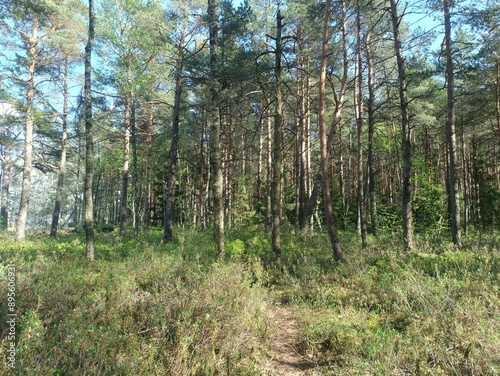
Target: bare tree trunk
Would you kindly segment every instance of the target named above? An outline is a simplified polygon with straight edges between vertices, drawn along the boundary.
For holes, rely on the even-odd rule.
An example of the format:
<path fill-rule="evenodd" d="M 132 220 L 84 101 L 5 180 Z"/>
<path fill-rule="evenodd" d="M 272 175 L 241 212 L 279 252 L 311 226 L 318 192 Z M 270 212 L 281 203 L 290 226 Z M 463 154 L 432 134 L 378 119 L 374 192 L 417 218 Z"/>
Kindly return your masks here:
<path fill-rule="evenodd" d="M 331 0 L 326 0 L 326 6 L 324 23 L 323 28 L 322 47 L 321 64 L 319 82 L 319 104 L 318 102 L 319 111 L 318 118 L 319 130 L 321 165 L 323 199 L 327 228 L 329 235 L 335 260 L 340 261 L 344 259 L 334 221 L 330 191 L 330 177 L 328 143 L 326 128 L 325 109 L 325 96 L 326 73 L 328 49 L 328 34 L 331 10 Z"/>
<path fill-rule="evenodd" d="M 210 138 L 211 162 L 211 181 L 213 208 L 213 223 L 215 250 L 217 257 L 222 258 L 225 252 L 224 241 L 224 212 L 223 189 L 223 180 L 221 152 L 221 129 L 220 118 L 218 76 L 217 39 L 218 24 L 217 19 L 216 4 L 216 0 L 208 0 L 208 16 L 210 40 L 210 78 L 209 82 L 211 95 L 210 102 L 211 132 Z"/>
<path fill-rule="evenodd" d="M 63 93 L 64 95 L 63 103 L 62 126 L 61 151 L 57 185 L 56 193 L 56 197 L 51 226 L 50 236 L 55 237 L 57 234 L 62 198 L 62 193 L 66 168 L 67 137 L 68 100 L 68 72 L 69 74 L 68 66 L 69 65 L 67 56 L 64 61 Z"/>
<path fill-rule="evenodd" d="M 33 21 L 32 31 L 32 35 L 25 41 L 28 46 L 28 54 L 29 58 L 26 101 L 25 139 L 24 148 L 24 161 L 22 179 L 22 187 L 20 204 L 18 214 L 15 239 L 20 242 L 25 239 L 26 235 L 27 216 L 30 196 L 32 164 L 33 144 L 33 127 L 34 123 L 33 114 L 33 101 L 35 93 L 35 86 L 34 79 L 36 68 L 36 62 L 38 35 L 38 19 L 35 17 Z"/>
<path fill-rule="evenodd" d="M 8 215 L 9 201 L 8 201 L 11 176 L 12 165 L 11 158 L 11 147 L 9 143 L 5 147 L 2 159 L 2 179 L 1 196 L 0 219 L 0 230 L 8 230 Z M 10 135 L 10 130 L 7 129 L 6 132 L 7 137 L 11 136 Z"/>
<path fill-rule="evenodd" d="M 283 157 L 282 139 L 283 137 L 283 117 L 281 83 L 282 77 L 281 59 L 282 49 L 282 17 L 279 8 L 276 19 L 277 23 L 276 40 L 275 63 L 276 85 L 275 93 L 276 103 L 274 130 L 273 161 L 273 176 L 271 188 L 271 204 L 272 226 L 272 246 L 275 256 L 279 257 L 281 254 L 281 205 L 282 179 Z"/>
<path fill-rule="evenodd" d="M 86 245 L 87 256 L 90 260 L 94 260 L 94 219 L 92 195 L 93 169 L 93 138 L 92 129 L 93 125 L 92 120 L 91 76 L 91 60 L 92 46 L 94 38 L 94 7 L 93 0 L 89 0 L 89 13 L 88 40 L 85 49 L 85 82 L 84 86 L 85 104 L 85 132 L 86 136 L 85 173 L 84 198 L 85 204 L 85 223 Z"/>
<path fill-rule="evenodd" d="M 414 247 L 413 222 L 412 204 L 411 200 L 412 192 L 412 183 L 411 179 L 412 173 L 411 127 L 410 129 L 409 118 L 408 102 L 406 88 L 406 77 L 405 64 L 402 50 L 399 26 L 400 20 L 397 10 L 396 0 L 390 0 L 395 50 L 398 68 L 399 84 L 400 104 L 402 120 L 401 120 L 403 155 L 404 166 L 403 171 L 402 200 L 403 232 L 404 241 L 406 250 L 412 250 Z"/>
<path fill-rule="evenodd" d="M 362 246 L 367 247 L 367 231 L 365 217 L 364 177 L 363 162 L 363 90 L 363 76 L 362 72 L 363 68 L 361 38 L 361 7 L 358 0 L 357 1 L 357 21 L 356 19 L 357 27 L 357 83 L 358 85 L 357 90 L 358 92 L 355 111 L 357 115 L 356 117 L 357 123 L 357 199 L 358 215 L 359 229 L 362 241 Z"/>
<path fill-rule="evenodd" d="M 130 145 L 131 123 L 130 117 L 131 111 L 131 105 L 132 97 L 131 93 L 126 93 L 125 96 L 124 121 L 125 132 L 124 133 L 124 143 L 122 175 L 121 200 L 120 201 L 120 230 L 119 232 L 121 237 L 125 236 L 127 224 L 127 212 L 128 190 L 129 158 L 130 160 Z"/>
<path fill-rule="evenodd" d="M 147 232 L 149 225 L 150 213 L 151 191 L 151 165 L 152 143 L 153 114 L 153 105 L 151 102 L 148 106 L 148 113 L 146 123 L 146 150 L 145 173 L 145 179 L 144 186 L 145 188 L 143 200 L 142 227 L 143 231 Z"/>
<path fill-rule="evenodd" d="M 453 55 L 451 35 L 450 0 L 444 0 L 445 45 L 446 49 L 446 63 L 447 101 L 446 130 L 449 155 L 449 196 L 452 240 L 454 244 L 461 245 L 460 205 L 458 191 L 457 152 L 455 122 L 454 99 L 454 82 L 453 59 Z"/>
<path fill-rule="evenodd" d="M 132 157 L 132 176 L 133 198 L 133 224 L 134 234 L 137 235 L 138 234 L 139 224 L 140 200 L 138 184 L 138 167 L 137 144 L 137 137 L 136 114 L 136 102 L 135 99 L 132 103 L 131 112 L 131 135 Z"/>
<path fill-rule="evenodd" d="M 271 119 L 269 109 L 269 103 L 268 101 L 267 126 L 267 154 L 266 163 L 267 167 L 266 184 L 266 211 L 265 232 L 267 233 L 272 226 L 271 203 L 271 198 L 272 172 L 272 134 Z"/>
<path fill-rule="evenodd" d="M 366 52 L 368 75 L 368 109 L 367 107 L 368 117 L 368 185 L 369 207 L 371 223 L 371 228 L 372 234 L 376 237 L 378 237 L 378 221 L 376 201 L 375 180 L 374 139 L 375 129 L 375 75 L 373 67 L 373 61 L 371 53 L 370 40 L 370 33 L 368 33 L 366 39 Z"/>
<path fill-rule="evenodd" d="M 164 240 L 169 241 L 173 240 L 173 214 L 175 198 L 175 190 L 177 167 L 177 160 L 179 133 L 180 111 L 180 106 L 182 97 L 183 81 L 182 77 L 183 71 L 185 39 L 187 32 L 187 21 L 185 17 L 180 42 L 179 41 L 176 63 L 176 79 L 173 114 L 173 120 L 171 134 L 171 142 L 169 160 L 169 167 L 167 187 L 167 196 L 165 204 L 164 223 L 164 232 L 163 236 Z"/>

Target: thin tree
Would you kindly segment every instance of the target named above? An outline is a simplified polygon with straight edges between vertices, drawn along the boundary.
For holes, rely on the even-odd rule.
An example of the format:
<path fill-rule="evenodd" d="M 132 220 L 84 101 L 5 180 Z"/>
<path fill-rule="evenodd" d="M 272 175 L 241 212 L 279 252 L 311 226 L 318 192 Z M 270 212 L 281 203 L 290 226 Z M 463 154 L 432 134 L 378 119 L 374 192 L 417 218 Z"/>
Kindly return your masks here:
<path fill-rule="evenodd" d="M 326 94 L 325 93 L 328 45 L 331 9 L 331 0 L 327 0 L 324 21 L 322 39 L 322 47 L 320 71 L 319 83 L 318 114 L 319 134 L 320 142 L 321 172 L 322 178 L 323 200 L 327 228 L 329 235 L 335 260 L 340 261 L 344 259 L 340 245 L 340 243 L 334 221 L 330 189 L 330 175 L 329 160 L 328 143 L 325 114 L 326 110 L 325 101 Z"/>
<path fill-rule="evenodd" d="M 365 216 L 364 176 L 363 165 L 363 113 L 364 109 L 363 102 L 363 65 L 362 42 L 361 8 L 360 0 L 357 0 L 356 6 L 357 14 L 356 18 L 357 38 L 356 46 L 357 64 L 357 96 L 355 93 L 355 108 L 357 128 L 357 197 L 358 219 L 358 229 L 360 233 L 363 247 L 367 247 L 367 230 Z"/>
<path fill-rule="evenodd" d="M 179 131 L 180 113 L 180 108 L 182 96 L 183 84 L 183 71 L 184 57 L 185 41 L 187 34 L 187 15 L 185 9 L 184 14 L 183 26 L 179 43 L 177 47 L 178 50 L 176 59 L 175 70 L 175 90 L 174 99 L 173 118 L 171 134 L 171 142 L 169 160 L 169 167 L 167 187 L 167 195 L 165 204 L 164 223 L 164 240 L 171 241 L 173 237 L 173 213 L 175 197 L 175 188 L 177 168 Z"/>
<path fill-rule="evenodd" d="M 221 153 L 221 129 L 219 107 L 218 68 L 217 44 L 218 34 L 218 28 L 216 0 L 208 0 L 208 9 L 207 9 L 209 28 L 210 73 L 209 84 L 210 97 L 209 100 L 209 114 L 211 122 L 210 147 L 211 186 L 212 192 L 213 228 L 214 234 L 215 250 L 217 257 L 221 257 L 225 254 L 224 241 L 224 212 L 223 189 L 223 177 Z"/>
<path fill-rule="evenodd" d="M 401 18 L 398 14 L 396 0 L 390 0 L 391 15 L 394 39 L 394 45 L 398 69 L 401 122 L 403 157 L 403 173 L 402 196 L 402 211 L 403 233 L 404 242 L 406 251 L 414 248 L 413 221 L 412 204 L 411 200 L 412 192 L 412 180 L 411 182 L 412 168 L 411 131 L 408 105 L 405 60 L 403 56 L 400 32 L 399 26 Z"/>
<path fill-rule="evenodd" d="M 279 257 L 281 253 L 281 240 L 280 236 L 281 226 L 281 202 L 282 180 L 283 156 L 283 148 L 282 144 L 283 134 L 283 116 L 282 91 L 281 87 L 282 83 L 282 69 L 281 65 L 282 45 L 282 17 L 279 8 L 276 19 L 277 24 L 275 58 L 275 76 L 276 81 L 275 98 L 276 104 L 274 122 L 273 166 L 273 171 L 271 189 L 271 205 L 272 227 L 272 247 L 276 256 Z"/>
<path fill-rule="evenodd" d="M 450 215 L 452 240 L 454 244 L 461 245 L 460 212 L 460 207 L 458 191 L 457 156 L 457 149 L 455 123 L 454 96 L 454 79 L 453 56 L 453 50 L 451 34 L 450 0 L 444 0 L 445 45 L 446 53 L 446 75 L 447 97 L 446 128 L 449 162 L 448 175 L 449 193 L 449 209 Z"/>
<path fill-rule="evenodd" d="M 91 84 L 91 62 L 92 48 L 94 37 L 94 5 L 93 0 L 89 0 L 89 11 L 88 38 L 85 50 L 84 96 L 85 100 L 85 137 L 86 141 L 85 164 L 84 200 L 85 208 L 84 212 L 85 222 L 86 248 L 87 256 L 90 260 L 94 260 L 94 220 L 92 192 L 93 174 L 93 136 L 92 107 Z"/>
<path fill-rule="evenodd" d="M 38 55 L 37 43 L 39 39 L 38 35 L 39 21 L 35 14 L 32 21 L 31 34 L 22 33 L 22 38 L 27 46 L 28 64 L 28 73 L 26 91 L 26 105 L 25 134 L 24 151 L 22 181 L 21 196 L 16 227 L 16 231 L 15 240 L 20 241 L 25 240 L 26 234 L 27 217 L 31 186 L 31 177 L 33 158 L 33 129 L 34 125 L 33 106 L 33 102 L 35 94 L 35 78 L 37 53 Z"/>
<path fill-rule="evenodd" d="M 63 77 L 63 102 L 62 125 L 61 148 L 61 154 L 59 163 L 58 178 L 56 192 L 56 197 L 55 201 L 51 227 L 50 236 L 55 237 L 57 234 L 61 207 L 63 186 L 66 169 L 67 140 L 68 136 L 68 101 L 69 93 L 68 89 L 69 65 L 69 61 L 68 56 L 65 55 L 63 65 L 64 74 Z"/>

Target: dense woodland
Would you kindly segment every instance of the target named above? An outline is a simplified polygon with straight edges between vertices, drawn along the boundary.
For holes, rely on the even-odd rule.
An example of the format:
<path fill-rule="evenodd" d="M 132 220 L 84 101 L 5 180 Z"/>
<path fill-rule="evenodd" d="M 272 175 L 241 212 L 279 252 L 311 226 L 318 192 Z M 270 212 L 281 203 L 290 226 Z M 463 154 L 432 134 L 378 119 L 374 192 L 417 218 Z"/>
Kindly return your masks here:
<path fill-rule="evenodd" d="M 280 253 L 279 234 L 283 226 L 305 234 L 326 224 L 336 243 L 335 229 L 357 229 L 365 244 L 368 235 L 403 228 L 406 247 L 412 248 L 414 235 L 431 231 L 450 231 L 450 238 L 458 245 L 471 227 L 489 230 L 498 227 L 500 180 L 498 168 L 500 129 L 500 64 L 498 56 L 498 5 L 494 0 L 477 5 L 466 2 L 327 2 L 291 1 L 279 5 L 263 1 L 234 3 L 174 2 L 130 1 L 99 1 L 94 8 L 91 82 L 91 104 L 83 89 L 84 58 L 88 37 L 88 8 L 79 1 L 5 1 L 2 6 L 2 140 L 2 227 L 16 229 L 16 239 L 23 240 L 28 228 L 50 227 L 53 237 L 61 227 L 74 227 L 84 224 L 84 176 L 92 173 L 91 213 L 96 226 L 117 226 L 121 235 L 143 232 L 151 226 L 163 226 L 165 240 L 171 239 L 178 225 L 213 229 L 220 243 L 225 231 L 250 221 L 262 224 L 262 229 L 272 233 L 274 251 Z M 92 139 L 92 165 L 86 163 L 86 144 Z"/>
<path fill-rule="evenodd" d="M 1 168 L 0 271 L 16 266 L 16 375 L 123 375 L 496 375 L 500 373 L 500 235 L 500 1 L 450 0 L 0 0 L 0 164 Z M 0 375 L 11 371 L 7 358 L 7 308 L 0 304 Z M 8 283 L 0 278 L 0 300 L 7 296 Z"/>

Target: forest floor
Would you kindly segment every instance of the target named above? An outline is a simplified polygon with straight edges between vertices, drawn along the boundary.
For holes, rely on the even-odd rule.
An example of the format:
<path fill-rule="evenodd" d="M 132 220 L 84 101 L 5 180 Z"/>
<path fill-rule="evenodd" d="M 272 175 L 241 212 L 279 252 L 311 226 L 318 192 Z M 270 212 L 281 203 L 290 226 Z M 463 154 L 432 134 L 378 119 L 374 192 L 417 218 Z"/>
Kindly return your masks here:
<path fill-rule="evenodd" d="M 283 237 L 283 255 L 277 263 L 273 258 L 269 237 L 255 226 L 233 231 L 227 235 L 225 259 L 215 258 L 211 234 L 193 229 L 179 230 L 178 239 L 170 243 L 161 242 L 163 229 L 152 230 L 138 238 L 119 239 L 116 233 L 98 233 L 96 239 L 96 257 L 93 262 L 86 259 L 83 233 L 71 232 L 52 239 L 46 234 L 34 234 L 24 242 L 15 242 L 10 234 L 0 235 L 0 375 L 92 375 L 97 374 L 150 376 L 154 375 L 261 376 L 374 375 L 500 375 L 500 233 L 470 235 L 458 249 L 440 236 L 418 238 L 416 252 L 403 252 L 401 239 L 390 234 L 380 239 L 371 239 L 368 247 L 362 248 L 356 233 L 341 232 L 346 262 L 338 264 L 333 258 L 326 233 L 305 239 L 290 233 Z M 11 343 L 7 298 L 15 287 L 16 332 L 15 373 L 7 365 L 7 350 Z M 9 283 L 6 277 L 15 267 L 15 280 Z"/>
<path fill-rule="evenodd" d="M 301 355 L 298 349 L 300 342 L 300 328 L 293 312 L 287 305 L 272 305 L 271 312 L 272 322 L 271 333 L 268 339 L 269 350 L 268 357 L 262 366 L 263 375 L 276 376 L 286 376 L 318 375 L 314 370 L 317 364 Z"/>

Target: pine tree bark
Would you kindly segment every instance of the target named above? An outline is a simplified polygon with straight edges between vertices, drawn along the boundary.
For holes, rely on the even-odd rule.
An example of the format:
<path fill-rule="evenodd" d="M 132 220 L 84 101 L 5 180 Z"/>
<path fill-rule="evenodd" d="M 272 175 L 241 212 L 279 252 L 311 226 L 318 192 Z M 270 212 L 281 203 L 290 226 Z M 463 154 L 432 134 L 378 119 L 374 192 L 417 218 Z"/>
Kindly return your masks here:
<path fill-rule="evenodd" d="M 221 129 L 219 103 L 218 70 L 217 41 L 218 28 L 216 0 L 208 0 L 208 10 L 207 10 L 209 26 L 210 62 L 210 71 L 209 88 L 210 92 L 209 111 L 211 122 L 210 147 L 211 154 L 210 158 L 211 176 L 213 229 L 214 233 L 215 251 L 217 257 L 222 258 L 225 252 L 224 243 L 224 211 L 223 188 L 223 177 L 221 151 Z"/>
<path fill-rule="evenodd" d="M 85 164 L 85 181 L 84 185 L 85 219 L 86 248 L 87 256 L 90 260 L 94 259 L 95 248 L 94 243 L 94 219 L 92 193 L 93 173 L 93 132 L 91 82 L 91 60 L 92 48 L 94 37 L 94 5 L 93 0 L 89 0 L 89 11 L 88 40 L 85 49 L 85 71 L 84 75 L 85 79 L 84 84 L 85 108 L 85 131 L 86 141 Z"/>
<path fill-rule="evenodd" d="M 318 116 L 320 148 L 323 200 L 327 228 L 335 260 L 340 261 L 344 259 L 340 245 L 340 243 L 334 221 L 330 191 L 330 173 L 329 162 L 328 143 L 326 127 L 325 110 L 325 97 L 326 73 L 328 49 L 328 34 L 331 10 L 331 0 L 327 0 L 324 20 L 322 40 L 322 45 L 321 64 L 319 81 Z"/>
<path fill-rule="evenodd" d="M 127 225 L 127 213 L 128 191 L 128 180 L 130 160 L 130 148 L 131 126 L 131 114 L 132 96 L 130 92 L 125 93 L 124 123 L 124 136 L 123 157 L 122 178 L 122 182 L 120 204 L 120 228 L 119 232 L 121 237 L 125 236 Z"/>
<path fill-rule="evenodd" d="M 185 17 L 178 49 L 176 61 L 176 79 L 174 99 L 173 118 L 171 134 L 171 142 L 169 158 L 169 167 L 167 187 L 167 196 L 165 204 L 164 223 L 164 232 L 163 237 L 165 241 L 171 241 L 173 238 L 173 214 L 175 199 L 175 191 L 177 168 L 179 131 L 180 115 L 180 108 L 182 96 L 183 84 L 183 78 L 184 48 L 187 31 L 187 21 Z"/>
<path fill-rule="evenodd" d="M 146 151 L 145 155 L 146 159 L 145 164 L 145 175 L 143 203 L 142 222 L 142 231 L 147 232 L 149 226 L 150 214 L 151 190 L 151 165 L 152 143 L 153 121 L 153 104 L 149 102 L 147 113 L 146 128 L 145 132 L 146 134 L 145 140 L 146 146 Z"/>
<path fill-rule="evenodd" d="M 11 156 L 12 148 L 8 143 L 5 147 L 2 158 L 2 180 L 1 195 L 0 218 L 0 230 L 7 230 L 9 225 L 8 221 L 9 201 L 8 201 L 10 185 L 12 167 Z M 6 135 L 8 139 L 10 136 L 10 130 L 6 129 Z"/>
<path fill-rule="evenodd" d="M 66 169 L 67 138 L 67 129 L 68 107 L 68 98 L 69 94 L 68 89 L 68 81 L 69 71 L 68 66 L 69 64 L 67 56 L 64 61 L 63 91 L 64 98 L 63 99 L 62 127 L 61 146 L 61 152 L 58 175 L 55 204 L 52 219 L 50 236 L 55 237 L 57 234 L 62 198 L 62 194 Z"/>
<path fill-rule="evenodd" d="M 282 182 L 283 154 L 282 140 L 283 136 L 283 125 L 282 92 L 281 86 L 282 84 L 282 69 L 281 65 L 282 45 L 282 17 L 279 8 L 276 19 L 277 24 L 276 37 L 275 64 L 276 85 L 275 94 L 275 103 L 276 107 L 275 111 L 274 124 L 273 163 L 273 170 L 271 190 L 271 205 L 272 227 L 272 248 L 276 257 L 280 257 L 281 253 L 281 204 Z"/>
<path fill-rule="evenodd" d="M 457 153 L 456 133 L 455 126 L 454 93 L 454 80 L 453 55 L 451 33 L 450 0 L 444 0 L 445 45 L 446 53 L 446 69 L 447 99 L 446 130 L 448 147 L 449 161 L 448 175 L 449 191 L 449 205 L 451 225 L 452 242 L 457 245 L 461 245 L 460 205 L 458 191 Z"/>
<path fill-rule="evenodd" d="M 16 241 L 21 241 L 25 239 L 26 235 L 27 218 L 31 186 L 31 179 L 33 156 L 33 128 L 34 124 L 33 113 L 33 103 L 35 92 L 35 78 L 38 35 L 38 20 L 35 16 L 33 22 L 31 36 L 27 36 L 25 42 L 27 46 L 28 58 L 28 72 L 26 92 L 26 109 L 25 132 L 22 184 L 21 196 L 16 227 L 16 233 L 15 237 Z"/>
<path fill-rule="evenodd" d="M 367 247 L 367 230 L 365 218 L 365 207 L 364 184 L 363 155 L 363 113 L 364 109 L 363 102 L 363 70 L 361 26 L 361 7 L 359 1 L 361 0 L 357 0 L 357 17 L 356 19 L 357 29 L 357 94 L 355 107 L 357 127 L 357 196 L 358 218 L 359 230 L 361 237 L 363 247 Z"/>
<path fill-rule="evenodd" d="M 397 61 L 398 71 L 401 118 L 403 161 L 404 165 L 403 170 L 402 202 L 403 230 L 403 237 L 406 250 L 412 250 L 414 247 L 413 222 L 412 201 L 411 203 L 412 189 L 412 161 L 411 138 L 411 131 L 409 117 L 409 111 L 408 107 L 405 61 L 403 56 L 399 26 L 400 20 L 397 10 L 396 0 L 390 0 L 391 8 L 391 14 L 394 38 L 394 44 Z"/>

